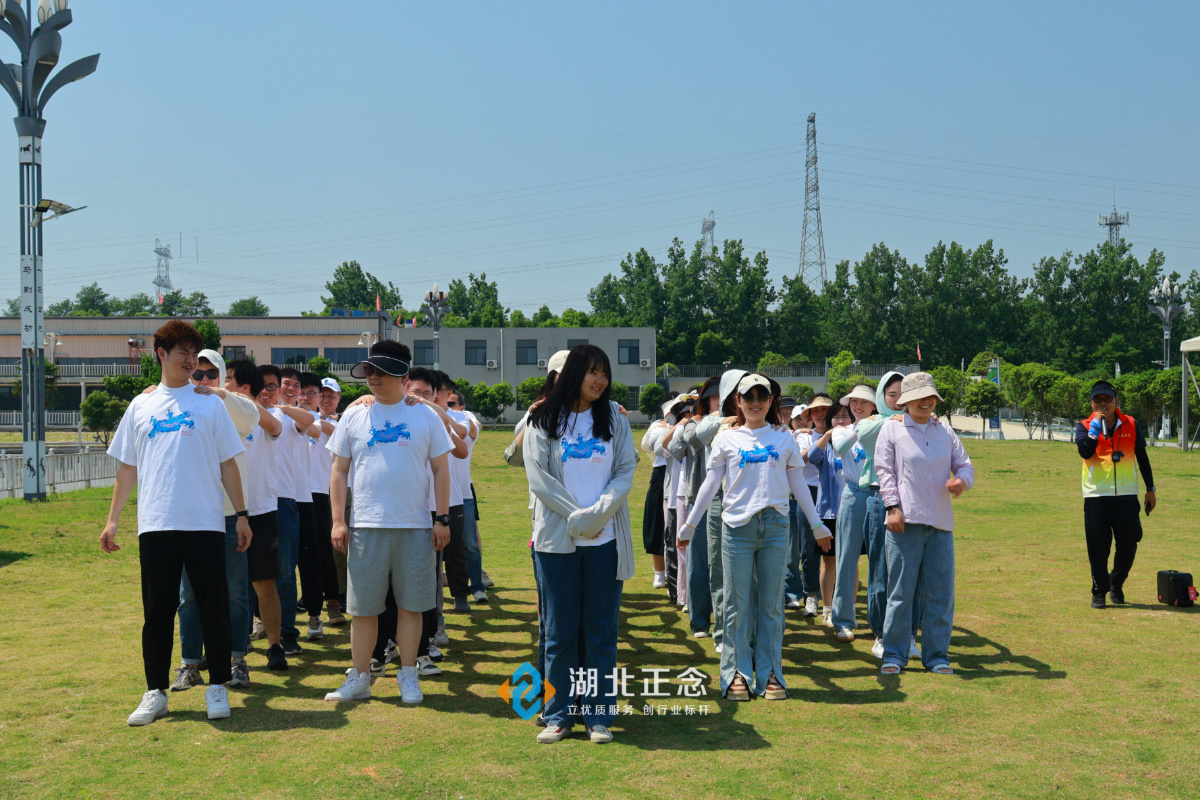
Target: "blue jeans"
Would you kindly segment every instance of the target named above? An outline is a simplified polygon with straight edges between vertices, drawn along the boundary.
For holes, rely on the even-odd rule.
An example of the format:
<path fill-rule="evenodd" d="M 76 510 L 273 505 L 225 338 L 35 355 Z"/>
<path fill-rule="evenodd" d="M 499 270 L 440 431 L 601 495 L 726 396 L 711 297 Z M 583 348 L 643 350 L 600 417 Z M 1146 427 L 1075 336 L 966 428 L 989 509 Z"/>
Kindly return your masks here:
<path fill-rule="evenodd" d="M 836 570 L 832 609 L 834 629 L 844 627 L 852 630 L 857 622 L 855 606 L 858 563 L 866 532 L 867 508 L 872 493 L 848 482 L 843 491 L 837 517 Z"/>
<path fill-rule="evenodd" d="M 877 637 L 882 637 L 889 592 L 888 563 L 886 552 L 886 511 L 881 495 L 874 493 L 868 502 L 866 531 L 868 554 L 868 618 L 871 629 Z M 911 634 L 914 639 L 919 631 L 923 607 L 919 591 L 915 600 Z"/>
<path fill-rule="evenodd" d="M 248 565 L 246 553 L 237 551 L 236 516 L 226 516 L 225 521 L 225 566 L 228 594 L 228 602 L 231 630 L 231 649 L 233 658 L 243 658 L 248 650 L 250 612 L 248 590 Z M 199 664 L 203 653 L 203 639 L 200 615 L 192 586 L 185 567 L 180 586 L 180 604 L 178 610 L 182 659 L 184 663 L 195 666 Z"/>
<path fill-rule="evenodd" d="M 616 669 L 620 603 L 623 582 L 616 579 L 617 565 L 616 542 L 597 546 L 577 547 L 574 553 L 546 553 L 535 551 L 545 644 L 545 679 L 556 690 L 543 713 L 549 726 L 571 727 L 573 723 L 569 710 L 571 705 L 590 706 L 590 713 L 582 715 L 586 726 L 611 725 L 610 706 L 620 703 L 611 677 Z M 581 670 L 589 677 L 594 669 L 597 683 L 585 687 L 575 686 L 571 676 Z M 580 649 L 581 640 L 583 645 L 582 664 Z"/>
<path fill-rule="evenodd" d="M 687 549 L 687 584 L 688 612 L 691 631 L 709 631 L 711 624 L 710 620 L 713 608 L 710 586 L 707 534 L 707 512 L 701 519 L 694 532 L 692 541 Z"/>
<path fill-rule="evenodd" d="M 473 594 L 484 589 L 482 577 L 481 553 L 479 545 L 477 522 L 475 516 L 475 500 L 464 498 L 463 505 L 464 518 L 463 525 L 463 538 L 467 553 L 468 575 L 469 580 L 468 593 Z"/>
<path fill-rule="evenodd" d="M 725 603 L 725 641 L 720 664 L 722 694 L 726 692 L 737 674 L 744 676 L 756 694 L 764 694 L 771 673 L 785 686 L 782 668 L 782 648 L 784 628 L 784 588 L 789 540 L 788 518 L 771 507 L 757 513 L 744 525 L 736 527 L 725 525 L 723 547 Z"/>
<path fill-rule="evenodd" d="M 885 532 L 885 550 L 888 568 L 887 608 L 883 627 L 884 663 L 902 665 L 908 661 L 910 635 L 919 623 L 922 629 L 922 663 L 927 669 L 949 664 L 949 647 L 953 621 L 955 590 L 953 533 L 921 524 L 906 523 L 904 533 Z"/>
<path fill-rule="evenodd" d="M 299 551 L 299 513 L 295 499 L 279 497 L 277 505 L 279 533 L 278 537 L 279 573 L 276 582 L 281 608 L 281 640 L 294 643 L 299 637 L 299 631 L 295 625 L 297 605 L 297 588 L 296 573 Z"/>
<path fill-rule="evenodd" d="M 789 602 L 811 596 L 815 597 L 820 596 L 819 576 L 820 572 L 820 557 L 816 552 L 816 543 L 811 526 L 799 508 L 798 503 L 793 496 L 790 500 L 791 542 L 791 557 L 786 585 L 786 598 Z M 812 489 L 814 504 L 816 499 L 816 490 Z"/>
<path fill-rule="evenodd" d="M 707 527 L 707 539 L 706 543 L 709 583 L 709 594 L 713 615 L 712 639 L 715 645 L 721 645 L 723 640 L 724 620 L 722 546 L 723 532 L 722 511 L 723 493 L 719 491 L 712 501 L 706 515 Z"/>

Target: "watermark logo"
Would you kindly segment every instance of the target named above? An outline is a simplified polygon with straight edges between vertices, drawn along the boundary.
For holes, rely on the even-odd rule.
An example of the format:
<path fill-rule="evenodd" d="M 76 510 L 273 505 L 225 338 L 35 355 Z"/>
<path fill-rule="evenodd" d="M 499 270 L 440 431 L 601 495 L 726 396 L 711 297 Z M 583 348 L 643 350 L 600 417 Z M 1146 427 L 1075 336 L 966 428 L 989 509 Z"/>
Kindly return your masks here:
<path fill-rule="evenodd" d="M 553 686 L 543 680 L 539 671 L 530 663 L 524 662 L 514 672 L 511 679 L 507 680 L 499 687 L 498 694 L 506 703 L 510 704 L 519 717 L 525 720 L 532 720 L 543 708 L 542 692 L 544 688 L 544 700 L 548 701 L 556 694 Z"/>

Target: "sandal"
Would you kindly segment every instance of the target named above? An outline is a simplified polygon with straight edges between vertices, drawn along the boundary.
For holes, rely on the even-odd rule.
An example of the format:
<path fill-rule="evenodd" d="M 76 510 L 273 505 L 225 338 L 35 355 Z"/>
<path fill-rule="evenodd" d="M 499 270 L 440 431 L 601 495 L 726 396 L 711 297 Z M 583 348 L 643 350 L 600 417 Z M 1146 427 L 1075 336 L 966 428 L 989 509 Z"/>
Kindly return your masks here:
<path fill-rule="evenodd" d="M 763 697 L 768 700 L 782 700 L 787 699 L 787 690 L 778 680 L 773 672 L 772 672 L 768 680 Z"/>
<path fill-rule="evenodd" d="M 931 672 L 943 675 L 950 675 L 954 674 L 953 669 L 947 664 L 941 664 L 930 668 Z"/>
<path fill-rule="evenodd" d="M 745 679 L 739 672 L 730 684 L 725 695 L 726 699 L 734 701 L 747 701 L 751 700 L 748 683 Z"/>
<path fill-rule="evenodd" d="M 881 674 L 888 675 L 895 675 L 901 673 L 901 665 L 888 663 L 883 665 L 881 668 Z"/>

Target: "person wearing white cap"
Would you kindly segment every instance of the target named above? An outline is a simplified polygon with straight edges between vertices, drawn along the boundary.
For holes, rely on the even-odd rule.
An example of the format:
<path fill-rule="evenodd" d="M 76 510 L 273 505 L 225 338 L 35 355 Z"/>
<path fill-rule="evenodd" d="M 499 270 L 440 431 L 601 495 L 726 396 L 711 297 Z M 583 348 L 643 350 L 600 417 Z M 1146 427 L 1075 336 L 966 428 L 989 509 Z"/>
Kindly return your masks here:
<path fill-rule="evenodd" d="M 678 431 L 687 422 L 692 395 L 679 394 L 663 403 L 661 410 L 667 425 L 661 438 L 656 439 L 653 447 L 655 455 L 667 459 L 662 501 L 665 519 L 663 543 L 664 569 L 669 602 L 683 605 L 686 599 L 686 580 L 681 580 L 684 557 L 677 545 L 677 533 L 680 521 L 678 510 L 678 499 L 680 478 L 684 465 L 683 459 L 688 449 L 679 442 L 674 453 L 668 449 Z"/>
<path fill-rule="evenodd" d="M 779 423 L 776 384 L 761 374 L 749 374 L 737 384 L 737 422 L 714 438 L 707 477 L 697 496 L 697 503 L 680 533 L 681 541 L 687 542 L 723 479 L 727 482 L 721 515 L 725 525 L 722 555 L 725 585 L 725 638 L 720 673 L 723 696 L 732 700 L 750 700 L 752 693 L 775 701 L 787 698 L 782 666 L 784 619 L 784 591 L 789 533 L 788 516 L 790 488 L 819 541 L 831 535 L 816 512 L 802 474 L 804 462 L 792 434 Z"/>
<path fill-rule="evenodd" d="M 654 459 L 643 508 L 642 535 L 644 551 L 652 557 L 653 573 L 652 588 L 668 588 L 669 598 L 674 599 L 674 587 L 669 585 L 666 567 L 666 512 L 664 499 L 669 460 L 667 454 L 656 449 L 672 424 L 667 418 L 677 392 L 669 392 L 664 400 L 662 418 L 652 422 L 644 433 L 640 443 L 642 451 Z"/>
<path fill-rule="evenodd" d="M 810 527 L 799 510 L 794 496 L 790 503 L 791 551 L 785 590 L 788 608 L 802 608 L 804 617 L 817 616 L 817 598 L 820 593 L 820 559 L 815 553 L 816 544 Z M 795 406 L 790 413 L 791 428 L 802 455 L 807 453 L 812 444 L 824 431 L 824 410 L 832 401 L 825 392 L 815 393 L 809 404 Z M 803 473 L 813 503 L 817 501 L 820 474 L 818 468 L 806 461 Z"/>
<path fill-rule="evenodd" d="M 932 672 L 950 675 L 949 652 L 954 610 L 954 517 L 951 499 L 974 487 L 974 466 L 953 429 L 932 417 L 937 402 L 942 400 L 929 373 L 919 372 L 903 377 L 898 405 L 906 411 L 883 426 L 875 446 L 875 465 L 880 484 L 880 491 L 887 513 L 885 548 L 887 563 L 887 605 L 883 628 L 883 674 L 897 674 L 910 658 L 913 616 L 919 613 L 914 601 L 918 592 L 923 598 L 921 663 Z"/>
<path fill-rule="evenodd" d="M 709 575 L 709 587 L 713 613 L 713 626 L 711 634 L 715 651 L 721 655 L 724 645 L 724 570 L 722 560 L 724 524 L 722 520 L 723 486 L 719 485 L 710 501 L 706 516 L 706 532 Z M 736 391 L 739 381 L 749 373 L 742 370 L 728 370 L 722 374 L 717 385 L 717 405 L 696 426 L 696 438 L 705 445 L 705 461 L 706 477 L 713 439 L 724 428 L 736 420 Z"/>
<path fill-rule="evenodd" d="M 329 495 L 333 456 L 326 446 L 336 426 L 338 418 L 337 408 L 341 397 L 341 386 L 335 378 L 325 377 L 318 380 L 315 385 L 319 395 L 309 401 L 308 408 L 318 414 L 317 424 L 321 427 L 320 437 L 309 437 L 310 476 L 312 481 L 313 515 L 316 532 L 314 547 L 322 594 L 327 609 L 328 623 L 334 626 L 344 625 L 347 621 L 341 609 L 340 591 L 341 581 L 336 565 L 331 541 L 332 525 L 332 514 Z M 320 627 L 319 606 L 316 623 Z"/>

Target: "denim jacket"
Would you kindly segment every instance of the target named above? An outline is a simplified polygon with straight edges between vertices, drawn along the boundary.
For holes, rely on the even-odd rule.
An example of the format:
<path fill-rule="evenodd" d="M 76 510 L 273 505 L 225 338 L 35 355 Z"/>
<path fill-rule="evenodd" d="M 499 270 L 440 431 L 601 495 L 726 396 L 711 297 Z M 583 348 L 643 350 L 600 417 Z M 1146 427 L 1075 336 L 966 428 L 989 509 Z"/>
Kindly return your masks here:
<path fill-rule="evenodd" d="M 631 429 L 627 419 L 618 410 L 616 404 L 612 404 L 612 442 L 614 450 L 610 481 L 597 503 L 585 508 L 580 506 L 563 484 L 562 453 L 559 439 L 550 437 L 538 427 L 527 424 L 524 442 L 524 464 L 530 489 L 534 497 L 533 530 L 533 546 L 538 552 L 559 553 L 572 553 L 575 549 L 573 538 L 593 538 L 612 520 L 617 550 L 617 580 L 629 580 L 634 574 L 634 555 L 627 498 L 631 490 L 637 461 Z"/>

